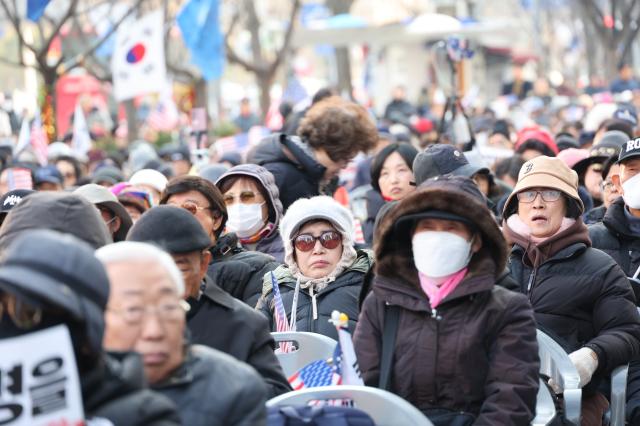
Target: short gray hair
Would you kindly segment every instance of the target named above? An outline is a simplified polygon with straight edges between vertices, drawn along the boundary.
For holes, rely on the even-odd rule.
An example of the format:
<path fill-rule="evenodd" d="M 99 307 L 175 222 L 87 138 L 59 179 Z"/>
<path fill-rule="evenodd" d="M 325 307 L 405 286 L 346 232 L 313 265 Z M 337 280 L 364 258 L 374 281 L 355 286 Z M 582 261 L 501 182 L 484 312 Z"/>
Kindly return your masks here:
<path fill-rule="evenodd" d="M 184 295 L 185 289 L 184 281 L 181 273 L 173 259 L 168 253 L 154 245 L 148 243 L 128 241 L 123 241 L 101 247 L 100 249 L 96 250 L 95 255 L 105 266 L 110 263 L 127 262 L 154 261 L 164 268 L 174 284 L 177 292 L 181 298 Z"/>

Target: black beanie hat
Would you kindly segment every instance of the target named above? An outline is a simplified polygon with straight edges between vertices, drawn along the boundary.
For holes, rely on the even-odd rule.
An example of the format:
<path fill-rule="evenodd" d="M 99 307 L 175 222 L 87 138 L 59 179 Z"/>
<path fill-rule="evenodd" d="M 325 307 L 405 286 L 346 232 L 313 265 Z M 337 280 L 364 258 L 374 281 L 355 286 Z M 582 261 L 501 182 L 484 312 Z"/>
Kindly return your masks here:
<path fill-rule="evenodd" d="M 166 205 L 161 205 L 150 209 L 142 215 L 130 230 L 127 236 L 127 241 L 148 242 L 155 244 L 170 253 L 186 253 L 206 249 L 211 245 L 210 239 L 196 218 L 188 211 L 182 208 Z"/>

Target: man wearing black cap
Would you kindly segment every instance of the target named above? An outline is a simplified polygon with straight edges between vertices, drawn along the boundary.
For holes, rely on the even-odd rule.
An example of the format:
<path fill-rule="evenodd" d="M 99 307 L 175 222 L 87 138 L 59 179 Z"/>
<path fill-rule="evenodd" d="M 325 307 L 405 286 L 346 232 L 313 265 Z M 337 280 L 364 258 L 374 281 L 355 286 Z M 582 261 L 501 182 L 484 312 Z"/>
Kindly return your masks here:
<path fill-rule="evenodd" d="M 206 345 L 227 353 L 253 366 L 263 378 L 267 385 L 270 397 L 289 391 L 290 387 L 274 354 L 275 344 L 270 334 L 268 324 L 262 315 L 242 302 L 232 297 L 210 280 L 206 274 L 211 255 L 208 249 L 211 244 L 209 237 L 195 217 L 185 209 L 171 206 L 158 206 L 145 213 L 131 229 L 127 237 L 127 241 L 152 242 L 165 249 L 172 257 L 182 273 L 185 284 L 185 297 L 191 308 L 187 315 L 187 324 L 192 336 L 192 343 Z"/>
<path fill-rule="evenodd" d="M 619 174 L 611 176 L 612 182 L 622 196 L 614 201 L 607 210 L 602 222 L 591 226 L 589 232 L 593 247 L 604 251 L 616 260 L 628 276 L 638 277 L 640 268 L 640 138 L 627 141 L 623 146 L 618 158 Z"/>
<path fill-rule="evenodd" d="M 4 251 L 13 240 L 23 232 L 30 229 L 45 228 L 71 234 L 84 241 L 96 249 L 112 242 L 109 232 L 98 210 L 85 198 L 77 195 L 61 192 L 38 192 L 28 196 L 11 210 L 4 221 L 0 230 L 0 254 Z"/>
<path fill-rule="evenodd" d="M 602 250 L 611 256 L 630 277 L 637 278 L 640 274 L 640 138 L 630 140 L 624 144 L 618 158 L 619 174 L 611 177 L 612 182 L 622 196 L 613 202 L 607 210 L 602 222 L 589 227 L 589 233 L 593 247 Z M 636 360 L 631 363 L 629 373 L 626 414 L 629 424 L 640 424 L 640 361 Z M 637 284 L 632 283 L 637 298 L 640 291 Z"/>
<path fill-rule="evenodd" d="M 109 295 L 109 280 L 101 263 L 96 259 L 90 246 L 74 237 L 49 230 L 30 230 L 21 234 L 6 251 L 0 264 L 0 339 L 18 336 L 63 324 L 69 329 L 81 385 L 83 404 L 86 417 L 107 424 L 126 425 L 176 425 L 180 424 L 174 405 L 166 398 L 147 389 L 144 381 L 139 373 L 143 369 L 140 357 L 133 353 L 120 353 L 117 357 L 106 355 L 102 349 L 104 326 L 104 313 Z"/>

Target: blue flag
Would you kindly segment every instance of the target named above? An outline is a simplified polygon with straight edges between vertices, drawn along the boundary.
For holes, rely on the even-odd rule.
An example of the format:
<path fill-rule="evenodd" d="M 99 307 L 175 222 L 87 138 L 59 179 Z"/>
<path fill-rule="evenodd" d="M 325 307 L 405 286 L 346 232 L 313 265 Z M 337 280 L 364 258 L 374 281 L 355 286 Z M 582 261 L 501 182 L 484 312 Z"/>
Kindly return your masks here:
<path fill-rule="evenodd" d="M 198 67 L 203 77 L 207 81 L 221 77 L 225 62 L 224 37 L 220 30 L 219 19 L 219 0 L 190 0 L 181 10 L 176 19 L 186 45 L 190 52 L 192 63 Z"/>
<path fill-rule="evenodd" d="M 51 0 L 28 0 L 27 5 L 27 18 L 32 21 L 37 22 L 43 15 L 46 8 L 50 1 Z"/>

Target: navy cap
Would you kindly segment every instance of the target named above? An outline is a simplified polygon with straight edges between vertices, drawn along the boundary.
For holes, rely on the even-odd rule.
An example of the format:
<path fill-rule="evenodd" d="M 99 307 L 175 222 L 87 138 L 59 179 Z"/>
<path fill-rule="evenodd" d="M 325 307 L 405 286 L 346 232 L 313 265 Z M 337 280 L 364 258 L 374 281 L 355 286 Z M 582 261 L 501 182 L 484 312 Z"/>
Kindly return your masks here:
<path fill-rule="evenodd" d="M 149 242 L 157 245 L 170 253 L 186 253 L 205 249 L 211 246 L 211 240 L 196 218 L 190 212 L 183 208 L 167 205 L 161 205 L 150 209 L 142 215 L 130 230 L 127 236 L 127 241 Z"/>
<path fill-rule="evenodd" d="M 619 164 L 626 160 L 633 158 L 640 157 L 640 138 L 638 138 L 627 141 L 620 152 L 617 163 Z"/>
<path fill-rule="evenodd" d="M 469 164 L 463 153 L 452 145 L 440 144 L 435 144 L 430 146 L 424 151 L 417 155 L 413 163 L 413 169 L 416 185 L 419 185 L 428 179 L 438 176 L 449 174 L 460 168 Z"/>
<path fill-rule="evenodd" d="M 57 168 L 53 165 L 47 165 L 36 170 L 34 178 L 34 183 L 37 185 L 43 183 L 50 183 L 62 185 L 63 181 L 63 177 Z"/>
<path fill-rule="evenodd" d="M 630 105 L 625 105 L 618 108 L 613 114 L 613 118 L 625 121 L 632 125 L 635 128 L 638 124 L 637 113 L 634 107 Z"/>

